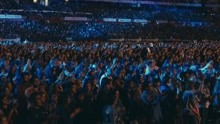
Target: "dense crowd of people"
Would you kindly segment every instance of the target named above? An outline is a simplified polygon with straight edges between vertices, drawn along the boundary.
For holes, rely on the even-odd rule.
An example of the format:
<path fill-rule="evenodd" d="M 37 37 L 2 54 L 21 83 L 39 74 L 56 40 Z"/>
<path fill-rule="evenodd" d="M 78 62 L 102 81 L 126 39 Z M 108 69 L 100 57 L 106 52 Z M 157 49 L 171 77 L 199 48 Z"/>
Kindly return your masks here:
<path fill-rule="evenodd" d="M 74 1 L 69 1 L 68 3 L 58 4 L 51 1 L 48 7 L 46 7 L 37 3 L 32 3 L 32 1 L 27 4 L 28 0 L 16 2 L 15 0 L 2 0 L 0 3 L 0 13 L 3 15 L 19 15 L 23 18 L 15 19 L 8 19 L 0 18 L 0 38 L 5 39 L 17 38 L 26 39 L 33 41 L 55 41 L 64 40 L 67 38 L 71 38 L 75 40 L 82 39 L 94 39 L 101 38 L 105 39 L 112 38 L 136 38 L 151 39 L 155 38 L 162 39 L 210 39 L 214 40 L 219 39 L 219 28 L 218 24 L 220 20 L 219 16 L 213 8 L 192 7 L 184 6 L 180 7 L 176 6 L 144 5 L 137 7 L 133 5 L 120 3 L 116 4 L 112 3 L 107 4 L 102 2 L 96 4 L 96 2 Z M 74 21 L 66 21 L 64 17 L 76 17 Z M 114 18 L 115 21 L 104 22 L 104 18 Z M 129 22 L 120 22 L 120 20 L 127 19 Z M 84 18 L 88 20 L 80 21 L 80 17 Z M 175 1 L 167 1 L 171 3 Z M 138 20 L 142 22 L 134 22 Z"/>
<path fill-rule="evenodd" d="M 96 9 L 95 7 L 91 9 L 91 7 L 86 8 L 82 8 L 83 11 L 88 11 L 94 13 L 95 17 L 98 18 L 104 18 L 108 17 L 115 18 L 135 18 L 133 19 L 140 18 L 150 20 L 154 19 L 155 20 L 163 20 L 182 21 L 200 21 L 204 22 L 211 19 L 212 18 L 207 18 L 207 14 L 202 8 L 192 7 L 191 8 L 185 7 L 180 7 L 172 6 L 174 7 L 166 6 L 151 5 L 140 7 L 142 8 L 132 8 L 132 9 L 128 7 L 118 7 L 115 5 L 113 5 L 109 7 L 104 8 L 97 5 Z M 113 8 L 116 6 L 118 8 Z"/>
<path fill-rule="evenodd" d="M 147 24 L 133 23 L 121 23 L 113 22 L 115 23 L 107 22 L 96 22 L 92 21 L 86 22 L 60 22 L 62 23 L 56 22 L 56 23 L 45 21 L 41 21 L 25 20 L 21 21 L 7 20 L 0 20 L 0 37 L 4 39 L 19 38 L 23 39 L 27 39 L 31 41 L 55 41 L 64 40 L 69 37 L 75 40 L 82 39 L 111 38 L 138 38 L 140 37 L 146 39 L 185 39 L 189 40 L 208 39 L 216 40 L 219 39 L 219 33 L 220 31 L 218 27 L 211 26 L 205 27 L 200 26 L 194 27 L 190 26 L 182 26 L 174 24 L 156 24 L 156 22 L 151 23 Z"/>
<path fill-rule="evenodd" d="M 220 45 L 220 41 L 183 42 L 117 42 L 90 41 L 86 42 L 41 42 L 22 44 L 5 45 L 0 45 L 0 84 L 1 88 L 0 103 L 0 124 L 58 124 L 62 123 L 69 124 L 102 124 L 195 124 L 219 123 L 220 119 L 220 53 L 219 49 Z"/>
<path fill-rule="evenodd" d="M 162 6 L 154 5 L 139 6 L 124 4 L 90 4 L 70 1 L 70 4 L 65 3 L 59 4 L 51 2 L 47 7 L 25 0 L 20 2 L 12 0 L 0 0 L 0 12 L 3 14 L 10 14 L 21 15 L 22 19 L 0 19 L 0 40 L 18 38 L 25 42 L 15 43 L 8 41 L 0 43 L 0 124 L 105 124 L 220 124 L 220 118 L 220 34 L 220 30 L 217 25 L 219 18 L 214 12 L 205 10 L 203 8 Z M 65 21 L 65 17 L 87 17 L 88 21 Z M 105 22 L 103 18 L 116 18 L 117 22 Z M 135 19 L 144 19 L 148 21 L 147 23 L 137 23 L 133 21 Z M 119 22 L 119 19 L 131 19 L 133 22 Z M 60 42 L 66 40 L 66 37 L 77 42 Z M 138 42 L 133 42 L 125 41 L 128 39 L 138 39 Z M 107 41 L 112 38 L 123 40 L 121 41 Z M 156 40 L 151 42 L 145 42 L 146 39 Z M 168 0 L 168 2 L 178 2 L 178 0 Z M 45 41 L 43 42 L 27 42 L 29 41 Z M 90 41 L 79 41 L 86 39 Z M 166 0 L 156 0 L 161 2 Z M 164 42 L 168 40 L 173 42 Z"/>
<path fill-rule="evenodd" d="M 151 5 L 147 5 L 139 7 L 133 7 L 129 4 L 121 4 L 121 5 L 111 3 L 107 4 L 103 3 L 99 3 L 97 4 L 81 4 L 76 7 L 69 5 L 61 4 L 63 5 L 58 4 L 52 5 L 45 8 L 38 7 L 38 5 L 34 4 L 33 7 L 23 6 L 28 8 L 26 8 L 20 9 L 18 12 L 14 11 L 18 8 L 14 8 L 2 9 L 2 13 L 11 13 L 11 10 L 15 10 L 12 12 L 17 13 L 25 16 L 30 15 L 26 13 L 30 13 L 32 15 L 40 14 L 46 17 L 51 16 L 49 15 L 55 16 L 59 14 L 57 13 L 52 13 L 52 11 L 63 13 L 58 16 L 60 17 L 64 15 L 69 16 L 72 12 L 72 16 L 78 16 L 74 14 L 78 13 L 76 12 L 85 13 L 90 13 L 91 16 L 96 19 L 111 18 L 120 18 L 137 19 L 158 20 L 162 20 L 183 21 L 193 21 L 206 22 L 212 20 L 212 16 L 216 16 L 218 14 L 212 8 L 206 9 L 205 9 L 201 7 L 189 7 L 167 6 Z M 40 13 L 44 11 L 48 11 L 48 13 Z M 85 14 L 81 16 L 89 16 Z M 56 7 L 51 7 L 54 6 Z M 36 10 L 38 11 L 33 11 Z"/>

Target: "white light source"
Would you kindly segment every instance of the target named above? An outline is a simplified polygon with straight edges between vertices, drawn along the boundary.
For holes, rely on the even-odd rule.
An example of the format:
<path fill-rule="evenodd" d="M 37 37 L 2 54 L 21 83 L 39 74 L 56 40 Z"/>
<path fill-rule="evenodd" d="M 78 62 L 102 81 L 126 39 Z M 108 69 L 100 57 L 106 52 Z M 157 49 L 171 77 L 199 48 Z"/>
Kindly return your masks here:
<path fill-rule="evenodd" d="M 37 3 L 37 0 L 33 0 L 33 3 Z"/>
<path fill-rule="evenodd" d="M 65 0 L 65 2 L 68 2 L 70 0 Z"/>
<path fill-rule="evenodd" d="M 45 6 L 48 6 L 48 0 L 45 0 Z"/>

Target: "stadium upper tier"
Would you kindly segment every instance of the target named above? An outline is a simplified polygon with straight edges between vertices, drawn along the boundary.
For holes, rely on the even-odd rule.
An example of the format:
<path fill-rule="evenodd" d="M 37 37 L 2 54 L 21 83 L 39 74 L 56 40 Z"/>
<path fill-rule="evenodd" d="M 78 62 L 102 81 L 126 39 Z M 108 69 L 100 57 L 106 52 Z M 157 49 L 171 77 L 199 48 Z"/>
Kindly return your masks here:
<path fill-rule="evenodd" d="M 0 2 L 0 8 L 15 9 L 38 9 L 43 10 L 41 9 L 52 10 L 61 10 L 61 11 L 66 8 L 78 8 L 80 7 L 88 4 L 89 5 L 96 4 L 100 5 L 103 4 L 107 6 L 111 4 L 118 5 L 123 4 L 120 6 L 124 6 L 141 7 L 145 5 L 156 5 L 175 6 L 195 7 L 204 7 L 202 6 L 211 7 L 220 7 L 220 1 L 218 0 L 48 0 L 48 2 L 45 2 L 45 0 L 34 0 L 37 2 L 33 2 L 33 0 L 2 0 Z M 49 4 L 44 4 L 47 3 Z"/>
<path fill-rule="evenodd" d="M 206 23 L 216 19 L 219 16 L 217 12 L 213 11 L 213 9 L 206 9 L 194 7 L 183 7 L 169 6 L 151 5 L 147 5 L 140 7 L 132 7 L 128 5 L 127 6 L 118 4 L 117 5 L 113 4 L 108 4 L 108 5 L 101 3 L 103 4 L 84 4 L 77 7 L 69 5 L 62 7 L 62 5 L 55 7 L 54 5 L 53 7 L 58 9 L 52 9 L 52 7 L 45 7 L 38 4 L 30 6 L 24 6 L 26 7 L 20 9 L 12 8 L 6 8 L 0 9 L 0 14 L 18 14 L 27 17 L 38 15 L 40 15 L 45 18 L 56 17 L 63 18 L 67 16 L 71 16 L 84 17 L 90 18 L 90 20 L 101 20 L 104 18 L 115 18 L 136 19 L 145 19 L 150 21 L 155 20 L 177 21 L 185 21 L 189 22 L 193 21 Z"/>
<path fill-rule="evenodd" d="M 142 25 L 138 23 L 120 23 L 86 22 L 65 22 L 61 23 L 43 22 L 26 20 L 24 21 L 14 21 L 4 20 L 0 22 L 0 38 L 10 38 L 14 37 L 15 38 L 19 37 L 23 39 L 27 39 L 32 41 L 36 40 L 37 41 L 44 41 L 53 40 L 51 41 L 63 40 L 67 38 L 78 39 L 91 39 L 102 38 L 106 39 L 117 38 L 133 38 L 154 39 L 185 39 L 189 40 L 200 39 L 219 39 L 219 35 L 220 31 L 219 28 L 214 27 L 195 27 L 185 26 L 183 27 L 170 24 L 150 24 Z"/>
<path fill-rule="evenodd" d="M 25 38 L 34 39 L 38 38 L 41 39 L 64 39 L 68 37 L 71 37 L 75 39 L 80 38 L 132 38 L 151 38 L 168 39 L 172 38 L 189 39 L 219 39 L 219 23 L 220 21 L 219 14 L 211 8 L 196 7 L 188 6 L 179 6 L 149 5 L 134 6 L 134 4 L 129 4 L 99 3 L 99 4 L 92 2 L 75 2 L 63 4 L 58 4 L 52 3 L 47 7 L 37 4 L 30 3 L 28 4 L 19 4 L 11 0 L 6 1 L 4 0 L 0 2 L 0 38 L 20 37 Z"/>

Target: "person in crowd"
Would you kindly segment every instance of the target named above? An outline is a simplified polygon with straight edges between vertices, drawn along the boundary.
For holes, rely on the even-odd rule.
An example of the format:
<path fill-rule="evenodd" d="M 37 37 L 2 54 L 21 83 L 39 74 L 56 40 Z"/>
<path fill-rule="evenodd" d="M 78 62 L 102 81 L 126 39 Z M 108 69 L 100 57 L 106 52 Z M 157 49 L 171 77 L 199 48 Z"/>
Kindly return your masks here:
<path fill-rule="evenodd" d="M 219 116 L 213 116 L 218 114 L 219 89 L 219 49 L 220 45 L 218 41 L 194 43 L 164 42 L 157 42 L 149 43 L 144 41 L 137 44 L 133 42 L 124 43 L 120 42 L 91 41 L 89 42 L 76 42 L 72 43 L 66 42 L 53 42 L 55 43 L 41 42 L 9 45 L 11 44 L 0 45 L 0 90 L 1 95 L 0 118 L 2 123 L 18 124 L 45 123 L 59 124 L 63 122 L 68 124 L 75 123 L 83 124 L 92 123 L 92 124 L 123 123 L 159 124 L 163 123 L 176 124 L 186 124 L 191 123 L 195 124 L 218 123 Z"/>
<path fill-rule="evenodd" d="M 194 94 L 190 92 L 189 92 L 185 94 L 184 95 L 184 99 L 186 99 L 186 101 L 184 101 L 185 103 L 184 102 L 185 106 L 183 112 L 183 123 L 186 124 L 200 124 L 201 122 L 201 118 L 200 114 L 199 109 L 198 99 L 196 98 L 195 94 Z"/>
<path fill-rule="evenodd" d="M 45 106 L 43 106 L 42 97 L 41 99 L 42 95 L 41 97 L 40 93 L 32 93 L 30 96 L 30 102 L 32 106 L 29 107 L 27 113 L 28 111 L 28 115 L 26 116 L 28 116 L 26 124 L 27 123 L 40 124 L 44 124 L 48 123 L 49 119 L 48 120 L 49 116 L 46 110 Z"/>
<path fill-rule="evenodd" d="M 14 101 L 10 101 L 13 103 L 9 103 L 9 99 L 8 99 L 7 95 L 3 94 L 1 94 L 1 99 L 0 103 L 1 101 L 0 109 L 1 113 L 2 121 L 4 120 L 7 121 L 9 123 L 13 123 L 14 120 L 15 122 L 18 115 L 19 115 L 18 110 L 18 105 L 19 107 L 18 102 L 15 98 Z M 6 117 L 6 120 L 5 119 Z"/>

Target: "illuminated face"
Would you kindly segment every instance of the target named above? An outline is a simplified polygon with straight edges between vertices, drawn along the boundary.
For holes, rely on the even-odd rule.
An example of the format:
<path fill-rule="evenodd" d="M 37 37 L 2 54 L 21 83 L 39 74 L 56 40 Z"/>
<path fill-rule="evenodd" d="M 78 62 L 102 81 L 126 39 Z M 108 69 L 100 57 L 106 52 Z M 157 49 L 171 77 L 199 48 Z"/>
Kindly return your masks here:
<path fill-rule="evenodd" d="M 147 86 L 147 90 L 152 91 L 153 89 L 153 88 L 152 84 L 148 84 Z"/>
<path fill-rule="evenodd" d="M 118 98 L 119 98 L 120 94 L 119 91 L 116 91 L 115 93 L 115 97 Z"/>
<path fill-rule="evenodd" d="M 24 81 L 28 82 L 29 80 L 29 76 L 27 75 L 24 76 Z"/>
<path fill-rule="evenodd" d="M 47 99 L 47 98 L 46 94 L 42 94 L 41 97 L 42 102 L 45 103 Z"/>
<path fill-rule="evenodd" d="M 156 62 L 154 61 L 152 61 L 152 66 L 155 66 L 156 64 Z"/>
<path fill-rule="evenodd" d="M 9 88 L 5 88 L 5 93 L 8 97 L 10 94 L 11 93 Z"/>
<path fill-rule="evenodd" d="M 77 89 L 75 85 L 74 85 L 71 87 L 71 91 L 74 95 L 77 91 Z"/>
<path fill-rule="evenodd" d="M 37 78 L 35 78 L 34 81 L 34 87 L 38 87 L 40 83 L 40 80 Z"/>
<path fill-rule="evenodd" d="M 35 97 L 36 105 L 37 106 L 42 106 L 43 105 L 42 98 L 40 95 L 38 95 Z"/>
<path fill-rule="evenodd" d="M 2 100 L 2 105 L 8 105 L 9 103 L 9 101 L 7 97 L 5 96 Z"/>
<path fill-rule="evenodd" d="M 92 88 L 90 83 L 87 83 L 86 87 L 87 91 L 91 91 L 91 87 Z"/>

